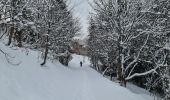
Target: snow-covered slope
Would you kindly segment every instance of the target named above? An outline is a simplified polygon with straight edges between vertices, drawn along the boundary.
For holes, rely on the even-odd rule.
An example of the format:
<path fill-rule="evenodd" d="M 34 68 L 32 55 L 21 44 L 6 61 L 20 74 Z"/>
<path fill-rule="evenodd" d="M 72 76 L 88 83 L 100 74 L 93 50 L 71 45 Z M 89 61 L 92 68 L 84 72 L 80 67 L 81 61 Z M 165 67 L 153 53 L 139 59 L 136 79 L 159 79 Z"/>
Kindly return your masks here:
<path fill-rule="evenodd" d="M 35 51 L 29 51 L 28 56 L 24 49 L 20 49 L 16 50 L 13 48 L 9 48 L 0 43 L 0 48 L 6 52 L 8 52 L 11 56 L 15 56 L 15 60 L 13 59 L 12 63 L 20 63 L 20 65 L 16 66 L 9 64 L 2 53 L 0 53 L 0 100 L 152 100 L 151 98 L 145 99 L 143 96 L 145 95 L 136 94 L 125 88 L 120 86 L 117 84 L 108 80 L 92 69 L 88 67 L 89 64 L 87 57 L 84 64 L 83 62 L 83 67 L 79 67 L 79 61 L 83 60 L 83 56 L 73 55 L 73 60 L 69 63 L 69 67 L 63 67 L 60 63 L 56 62 L 50 63 L 52 62 L 47 62 L 46 67 L 41 67 L 40 64 L 42 60 L 38 57 L 39 53 Z"/>

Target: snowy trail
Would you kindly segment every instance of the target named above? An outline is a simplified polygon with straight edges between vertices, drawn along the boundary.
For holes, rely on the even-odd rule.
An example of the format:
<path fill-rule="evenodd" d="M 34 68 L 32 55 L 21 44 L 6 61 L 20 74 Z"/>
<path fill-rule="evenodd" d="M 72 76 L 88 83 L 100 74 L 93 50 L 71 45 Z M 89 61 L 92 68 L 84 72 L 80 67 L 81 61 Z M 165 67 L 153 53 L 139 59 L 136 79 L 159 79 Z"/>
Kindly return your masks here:
<path fill-rule="evenodd" d="M 33 51 L 29 50 L 28 56 L 24 49 L 13 50 L 0 43 L 0 47 L 6 52 L 10 53 L 12 55 L 16 55 L 14 62 L 21 62 L 20 66 L 14 66 L 8 63 L 4 55 L 0 53 L 0 100 L 154 100 L 150 98 L 144 99 L 145 95 L 136 94 L 127 89 L 122 87 L 115 83 L 110 81 L 94 70 L 89 67 L 89 62 L 86 57 L 86 61 L 81 68 L 79 62 L 83 60 L 83 56 L 73 55 L 73 60 L 70 62 L 68 67 L 66 67 L 57 62 L 52 63 L 48 61 L 45 67 L 41 67 L 40 64 L 42 61 L 42 59 L 37 59 L 39 55 L 38 51 Z"/>
<path fill-rule="evenodd" d="M 74 93 L 76 93 L 77 94 L 76 99 L 71 99 L 74 100 L 126 100 L 147 100 L 149 99 L 142 98 L 142 96 L 135 94 L 132 93 L 127 89 L 118 85 L 118 84 L 112 82 L 105 78 L 100 74 L 91 68 L 90 68 L 88 63 L 85 63 L 82 68 L 78 64 L 81 59 L 80 56 L 76 56 L 75 54 L 74 58 L 75 57 L 71 63 L 72 66 L 70 67 L 77 69 L 79 69 L 79 78 L 80 82 L 78 83 L 82 85 L 77 85 L 78 91 Z M 77 64 L 74 63 L 77 62 Z"/>

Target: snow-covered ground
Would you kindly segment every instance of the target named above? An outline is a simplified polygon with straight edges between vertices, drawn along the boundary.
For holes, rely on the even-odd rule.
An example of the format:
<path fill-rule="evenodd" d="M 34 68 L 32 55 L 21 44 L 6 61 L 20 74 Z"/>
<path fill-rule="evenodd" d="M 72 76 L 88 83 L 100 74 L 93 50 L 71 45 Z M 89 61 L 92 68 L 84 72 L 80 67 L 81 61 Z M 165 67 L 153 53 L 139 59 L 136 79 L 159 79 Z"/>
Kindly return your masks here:
<path fill-rule="evenodd" d="M 0 48 L 11 55 L 11 56 L 15 56 L 15 60 L 11 58 L 10 59 L 14 63 L 20 63 L 17 67 L 8 63 L 6 59 L 2 53 L 0 53 L 0 100 L 153 100 L 151 97 L 144 93 L 142 94 L 130 91 L 129 89 L 120 86 L 116 83 L 112 82 L 105 78 L 94 70 L 89 67 L 89 62 L 87 58 L 85 59 L 85 63 L 83 63 L 83 67 L 80 67 L 79 62 L 83 60 L 83 56 L 73 55 L 73 60 L 69 63 L 69 67 L 63 67 L 60 63 L 56 62 L 47 62 L 46 67 L 41 67 L 40 64 L 43 61 L 39 58 L 39 54 L 37 51 L 33 51 L 29 50 L 29 53 L 24 50 L 26 49 L 8 48 L 4 44 L 0 43 Z M 137 88 L 135 88 L 135 91 L 138 91 Z"/>

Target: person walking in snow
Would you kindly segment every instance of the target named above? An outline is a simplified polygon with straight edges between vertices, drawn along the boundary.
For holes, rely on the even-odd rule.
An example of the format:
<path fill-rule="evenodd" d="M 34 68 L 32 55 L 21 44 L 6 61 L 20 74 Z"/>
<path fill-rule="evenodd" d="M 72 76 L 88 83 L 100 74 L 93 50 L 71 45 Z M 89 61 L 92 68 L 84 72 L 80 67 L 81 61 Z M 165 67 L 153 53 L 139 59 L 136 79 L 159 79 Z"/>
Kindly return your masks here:
<path fill-rule="evenodd" d="M 82 68 L 82 61 L 80 61 L 80 65 Z"/>

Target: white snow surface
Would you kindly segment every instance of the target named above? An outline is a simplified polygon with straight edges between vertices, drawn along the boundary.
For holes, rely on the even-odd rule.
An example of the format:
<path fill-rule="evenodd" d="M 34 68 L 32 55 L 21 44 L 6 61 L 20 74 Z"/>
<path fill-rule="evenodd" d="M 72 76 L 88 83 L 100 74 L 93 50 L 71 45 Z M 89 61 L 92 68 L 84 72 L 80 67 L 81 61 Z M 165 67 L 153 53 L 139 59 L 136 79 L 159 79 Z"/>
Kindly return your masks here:
<path fill-rule="evenodd" d="M 6 60 L 6 59 L 2 53 L 0 53 L 0 100 L 154 100 L 146 94 L 142 94 L 133 92 L 126 88 L 122 87 L 116 83 L 112 82 L 105 78 L 100 74 L 91 68 L 89 66 L 89 62 L 86 57 L 84 64 L 83 62 L 83 67 L 80 67 L 79 62 L 83 61 L 83 57 L 78 55 L 73 55 L 73 58 L 68 67 L 63 66 L 58 62 L 53 62 L 48 61 L 45 67 L 41 67 L 40 64 L 43 61 L 39 57 L 40 54 L 36 51 L 27 50 L 30 52 L 26 52 L 25 49 L 11 48 L 6 47 L 4 44 L 0 43 L 0 49 L 8 53 L 12 56 L 15 56 L 15 60 L 10 58 L 13 63 L 21 63 L 17 66 L 11 65 Z"/>

